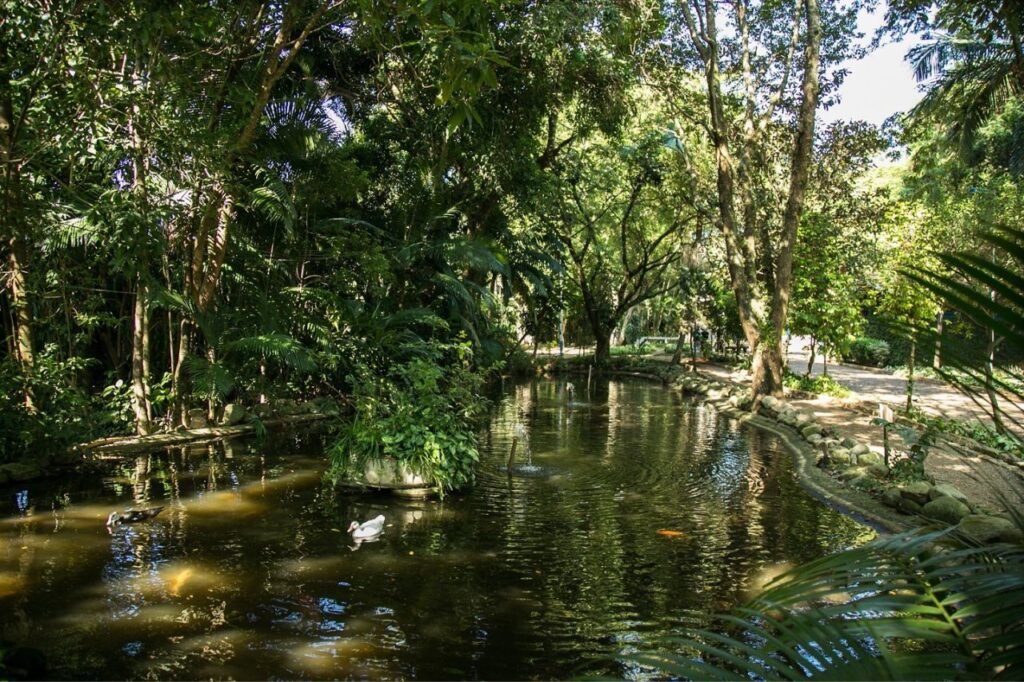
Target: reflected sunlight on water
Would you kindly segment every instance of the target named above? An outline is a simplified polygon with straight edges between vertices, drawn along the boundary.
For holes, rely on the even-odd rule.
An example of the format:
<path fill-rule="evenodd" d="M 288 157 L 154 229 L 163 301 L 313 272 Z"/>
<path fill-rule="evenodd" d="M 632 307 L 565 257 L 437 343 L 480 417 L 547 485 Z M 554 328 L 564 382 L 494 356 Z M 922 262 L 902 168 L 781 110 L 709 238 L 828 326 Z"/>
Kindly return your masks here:
<path fill-rule="evenodd" d="M 870 538 L 872 532 L 818 503 L 801 490 L 775 437 L 735 423 L 705 405 L 691 403 L 650 383 L 596 381 L 568 401 L 561 382 L 541 381 L 509 387 L 481 438 L 482 459 L 475 490 L 441 500 L 419 501 L 335 491 L 323 482 L 323 441 L 318 433 L 275 433 L 270 439 L 196 445 L 105 462 L 98 473 L 0 491 L 0 636 L 44 650 L 58 678 L 553 678 L 640 674 L 623 656 L 657 650 L 663 637 L 696 623 L 704 612 L 730 607 L 791 565 Z M 166 505 L 155 520 L 108 529 L 103 524 L 111 510 Z M 354 546 L 345 527 L 383 513 L 387 523 L 379 541 Z M 528 443 L 535 470 L 506 472 L 505 462 L 514 435 Z"/>

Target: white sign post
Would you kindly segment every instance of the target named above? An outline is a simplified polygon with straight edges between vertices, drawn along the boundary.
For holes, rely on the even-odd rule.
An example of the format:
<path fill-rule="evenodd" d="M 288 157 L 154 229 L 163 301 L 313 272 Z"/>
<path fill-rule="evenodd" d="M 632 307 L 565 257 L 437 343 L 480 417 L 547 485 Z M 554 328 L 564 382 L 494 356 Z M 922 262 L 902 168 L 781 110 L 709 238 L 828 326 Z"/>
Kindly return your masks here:
<path fill-rule="evenodd" d="M 879 417 L 882 422 L 883 432 L 883 439 L 884 461 L 887 468 L 891 467 L 890 458 L 890 453 L 888 435 L 888 425 L 895 421 L 895 415 L 892 409 L 883 403 L 879 403 L 879 407 L 878 411 Z"/>

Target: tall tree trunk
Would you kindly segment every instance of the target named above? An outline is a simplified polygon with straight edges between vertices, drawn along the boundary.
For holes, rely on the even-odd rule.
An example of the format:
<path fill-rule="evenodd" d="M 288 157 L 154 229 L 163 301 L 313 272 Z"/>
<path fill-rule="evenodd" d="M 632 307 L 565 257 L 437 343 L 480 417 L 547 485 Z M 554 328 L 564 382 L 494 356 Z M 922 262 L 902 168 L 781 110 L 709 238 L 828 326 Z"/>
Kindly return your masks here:
<path fill-rule="evenodd" d="M 560 358 L 564 354 L 565 340 L 565 328 L 566 324 L 564 310 L 560 309 L 559 313 L 558 328 L 557 332 L 559 353 Z"/>
<path fill-rule="evenodd" d="M 807 367 L 805 374 L 805 378 L 810 378 L 816 358 L 816 353 L 817 343 L 816 339 L 812 336 L 811 341 L 809 359 Z"/>
<path fill-rule="evenodd" d="M 20 365 L 23 376 L 27 378 L 31 377 L 34 365 L 33 334 L 33 322 L 28 300 L 27 282 L 24 267 L 27 257 L 27 249 L 23 240 L 16 236 L 10 239 L 8 264 L 10 269 L 8 285 L 14 317 L 16 358 Z M 24 385 L 23 398 L 25 406 L 31 412 L 36 411 L 30 382 L 26 381 Z"/>
<path fill-rule="evenodd" d="M 781 394 L 784 384 L 781 343 L 779 339 L 772 339 L 766 336 L 759 343 L 754 353 L 752 363 L 752 387 L 755 396 L 761 396 Z"/>
<path fill-rule="evenodd" d="M 675 349 L 671 361 L 672 366 L 681 364 L 687 331 L 685 321 L 681 314 L 678 329 L 678 336 Z"/>
<path fill-rule="evenodd" d="M 147 435 L 152 432 L 151 417 L 151 408 L 146 373 L 148 369 L 148 337 L 149 333 L 147 321 L 147 288 L 143 276 L 139 274 L 137 281 L 133 313 L 131 364 L 132 402 L 137 435 Z"/>
<path fill-rule="evenodd" d="M 26 274 L 29 249 L 23 233 L 24 217 L 22 213 L 21 162 L 16 151 L 15 117 L 10 92 L 11 74 L 6 70 L 0 70 L 0 180 L 3 184 L 0 208 L 0 229 L 7 240 L 9 273 L 6 284 L 9 292 L 13 317 L 15 356 L 25 380 L 23 392 L 23 400 L 28 412 L 35 412 L 35 406 L 29 378 L 32 374 L 34 364 L 32 311 L 29 304 Z M 6 50 L 0 47 L 0 55 L 6 59 Z"/>
<path fill-rule="evenodd" d="M 610 347 L 611 329 L 595 329 L 596 345 L 595 362 L 600 365 L 607 364 L 610 359 Z"/>
<path fill-rule="evenodd" d="M 638 306 L 633 306 L 628 309 L 619 324 L 615 325 L 614 330 L 611 336 L 611 345 L 618 346 L 625 345 L 626 329 L 633 317 Z"/>
<path fill-rule="evenodd" d="M 696 372 L 697 368 L 698 329 L 696 325 L 692 325 L 690 332 L 691 356 L 691 371 Z"/>
<path fill-rule="evenodd" d="M 189 354 L 191 339 L 191 325 L 188 320 L 183 317 L 180 322 L 180 326 L 178 338 L 179 342 L 176 363 L 172 377 L 172 390 L 171 423 L 178 424 L 188 427 L 187 410 L 184 398 L 184 368 Z"/>
<path fill-rule="evenodd" d="M 202 213 L 198 233 L 192 243 L 191 264 L 192 297 L 201 313 L 209 311 L 215 299 L 229 243 L 230 229 L 233 221 L 236 197 L 230 181 L 233 168 L 255 139 L 267 105 L 275 87 L 299 53 L 305 41 L 318 26 L 324 14 L 334 3 L 330 0 L 320 0 L 306 22 L 296 33 L 294 29 L 296 14 L 301 3 L 288 1 L 280 11 L 281 20 L 272 43 L 262 58 L 262 75 L 245 123 L 225 152 L 224 165 L 228 172 L 217 179 L 206 194 L 207 203 Z M 210 123 L 210 129 L 217 129 L 220 120 L 218 110 Z"/>
<path fill-rule="evenodd" d="M 907 382 L 905 412 L 909 413 L 912 410 L 915 379 L 916 341 L 916 336 L 912 336 L 908 361 L 908 377 Z"/>
<path fill-rule="evenodd" d="M 990 405 L 993 423 L 998 433 L 1006 434 L 1007 430 L 1002 418 L 1001 409 L 999 403 L 998 393 L 995 387 L 994 370 L 995 354 L 999 341 L 995 329 L 991 328 L 988 331 L 988 340 L 985 367 L 985 387 Z M 989 289 L 989 298 L 994 304 L 996 300 L 996 293 L 995 289 Z M 991 261 L 995 262 L 995 253 L 993 252 Z"/>
<path fill-rule="evenodd" d="M 933 360 L 933 368 L 936 370 L 942 370 L 942 339 L 944 328 L 944 311 L 940 310 L 937 315 L 936 326 L 936 336 Z"/>
<path fill-rule="evenodd" d="M 790 169 L 790 187 L 782 222 L 782 228 L 774 274 L 774 289 L 771 302 L 770 325 L 761 343 L 771 345 L 763 354 L 762 373 L 758 374 L 758 364 L 754 364 L 753 391 L 756 396 L 782 393 L 783 387 L 783 372 L 782 335 L 786 325 L 793 282 L 793 257 L 809 174 L 820 88 L 819 78 L 822 35 L 818 0 L 806 0 L 805 7 L 807 32 L 801 101 Z"/>
<path fill-rule="evenodd" d="M 995 353 L 998 345 L 998 341 L 994 330 L 989 330 L 989 337 L 987 347 L 987 352 L 985 366 L 985 389 L 990 404 L 991 414 L 996 431 L 1001 434 L 1007 434 L 1007 429 L 1002 417 L 1002 411 L 999 402 L 998 393 L 995 386 L 994 367 Z"/>
<path fill-rule="evenodd" d="M 716 154 L 719 226 L 725 241 L 727 263 L 743 332 L 753 357 L 751 385 L 755 397 L 754 410 L 759 405 L 761 396 L 782 394 L 783 388 L 783 365 L 782 336 L 785 328 L 792 289 L 792 270 L 793 256 L 809 173 L 817 107 L 820 93 L 819 75 L 822 34 L 818 0 L 807 0 L 802 14 L 807 26 L 801 99 L 791 160 L 789 191 L 782 219 L 781 237 L 776 249 L 768 240 L 764 225 L 740 225 L 737 219 L 737 172 L 729 147 L 732 124 L 727 114 L 720 74 L 719 37 L 717 30 L 718 3 L 705 1 L 703 26 L 698 27 L 686 3 L 682 3 L 687 24 L 704 62 L 708 89 L 711 129 Z M 765 273 L 766 282 L 759 283 L 757 272 L 770 253 L 775 255 L 773 272 Z M 756 250 L 756 235 L 761 235 L 760 261 Z M 748 222 L 757 218 L 752 212 L 746 212 Z M 801 20 L 798 13 L 793 20 L 795 29 Z"/>
<path fill-rule="evenodd" d="M 211 390 L 207 402 L 207 419 L 210 426 L 213 426 L 216 422 L 217 399 L 215 396 L 214 386 L 210 386 Z M 216 352 L 214 346 L 207 346 L 207 359 L 211 366 L 216 363 Z"/>

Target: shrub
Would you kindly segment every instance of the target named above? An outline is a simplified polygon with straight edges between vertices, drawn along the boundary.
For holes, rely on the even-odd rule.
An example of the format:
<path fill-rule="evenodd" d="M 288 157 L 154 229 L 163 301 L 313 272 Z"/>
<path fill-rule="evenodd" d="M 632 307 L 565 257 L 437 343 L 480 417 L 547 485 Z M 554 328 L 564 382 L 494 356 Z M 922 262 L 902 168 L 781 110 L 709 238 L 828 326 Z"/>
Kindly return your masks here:
<path fill-rule="evenodd" d="M 86 361 L 81 358 L 62 359 L 55 345 L 47 344 L 36 356 L 32 374 L 25 377 L 11 358 L 0 361 L 0 462 L 45 456 L 79 441 L 85 440 L 103 430 L 105 415 L 74 380 L 75 375 L 84 369 Z M 31 412 L 27 409 L 23 398 L 26 387 L 31 393 L 36 411 Z"/>
<path fill-rule="evenodd" d="M 521 348 L 517 348 L 507 353 L 504 362 L 503 368 L 506 373 L 512 376 L 532 376 L 535 372 L 535 366 L 534 361 L 530 354 Z"/>
<path fill-rule="evenodd" d="M 479 395 L 486 377 L 472 367 L 472 351 L 469 344 L 443 344 L 434 342 L 408 361 L 393 364 L 382 377 L 368 370 L 349 378 L 353 386 L 354 415 L 340 429 L 339 438 L 331 449 L 332 475 L 336 480 L 363 469 L 367 463 L 391 458 L 415 471 L 443 491 L 453 490 L 472 483 L 478 455 L 476 425 L 487 409 L 487 401 Z"/>
<path fill-rule="evenodd" d="M 817 394 L 824 394 L 839 398 L 848 397 L 851 393 L 850 389 L 838 382 L 830 376 L 819 375 L 812 377 L 806 377 L 792 373 L 787 369 L 784 379 L 784 385 L 791 389 Z"/>
<path fill-rule="evenodd" d="M 854 340 L 850 345 L 848 352 L 844 355 L 844 359 L 860 364 L 879 367 L 885 366 L 888 362 L 890 354 L 890 345 L 885 341 L 867 337 L 862 337 Z"/>

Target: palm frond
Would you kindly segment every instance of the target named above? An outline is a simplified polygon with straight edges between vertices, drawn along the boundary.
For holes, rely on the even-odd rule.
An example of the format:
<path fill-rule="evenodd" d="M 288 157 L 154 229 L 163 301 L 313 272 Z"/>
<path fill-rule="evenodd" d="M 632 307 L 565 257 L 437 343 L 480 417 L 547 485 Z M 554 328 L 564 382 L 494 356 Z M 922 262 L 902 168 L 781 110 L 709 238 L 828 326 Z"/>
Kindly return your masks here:
<path fill-rule="evenodd" d="M 761 679 L 948 679 L 951 675 L 972 678 L 1019 674 L 1024 664 L 1024 609 L 1024 552 L 1020 546 L 1005 545 L 980 548 L 950 537 L 948 531 L 912 532 L 888 537 L 805 564 L 780 577 L 744 609 L 715 620 L 721 627 L 696 629 L 675 643 L 678 653 L 638 659 L 668 674 L 698 678 L 750 676 Z"/>
<path fill-rule="evenodd" d="M 237 339 L 225 344 L 225 351 L 264 356 L 298 371 L 307 372 L 312 371 L 316 368 L 316 364 L 311 353 L 296 339 L 288 335 L 277 332 L 270 332 Z"/>
<path fill-rule="evenodd" d="M 235 380 L 229 369 L 222 362 L 213 362 L 202 356 L 191 355 L 186 358 L 183 364 L 184 370 L 196 392 L 207 399 L 222 400 L 231 393 L 235 386 Z"/>
<path fill-rule="evenodd" d="M 293 227 L 297 216 L 297 210 L 287 188 L 281 180 L 273 174 L 261 168 L 256 174 L 263 184 L 253 189 L 251 195 L 251 205 L 253 209 L 267 219 L 282 226 L 289 232 Z"/>

